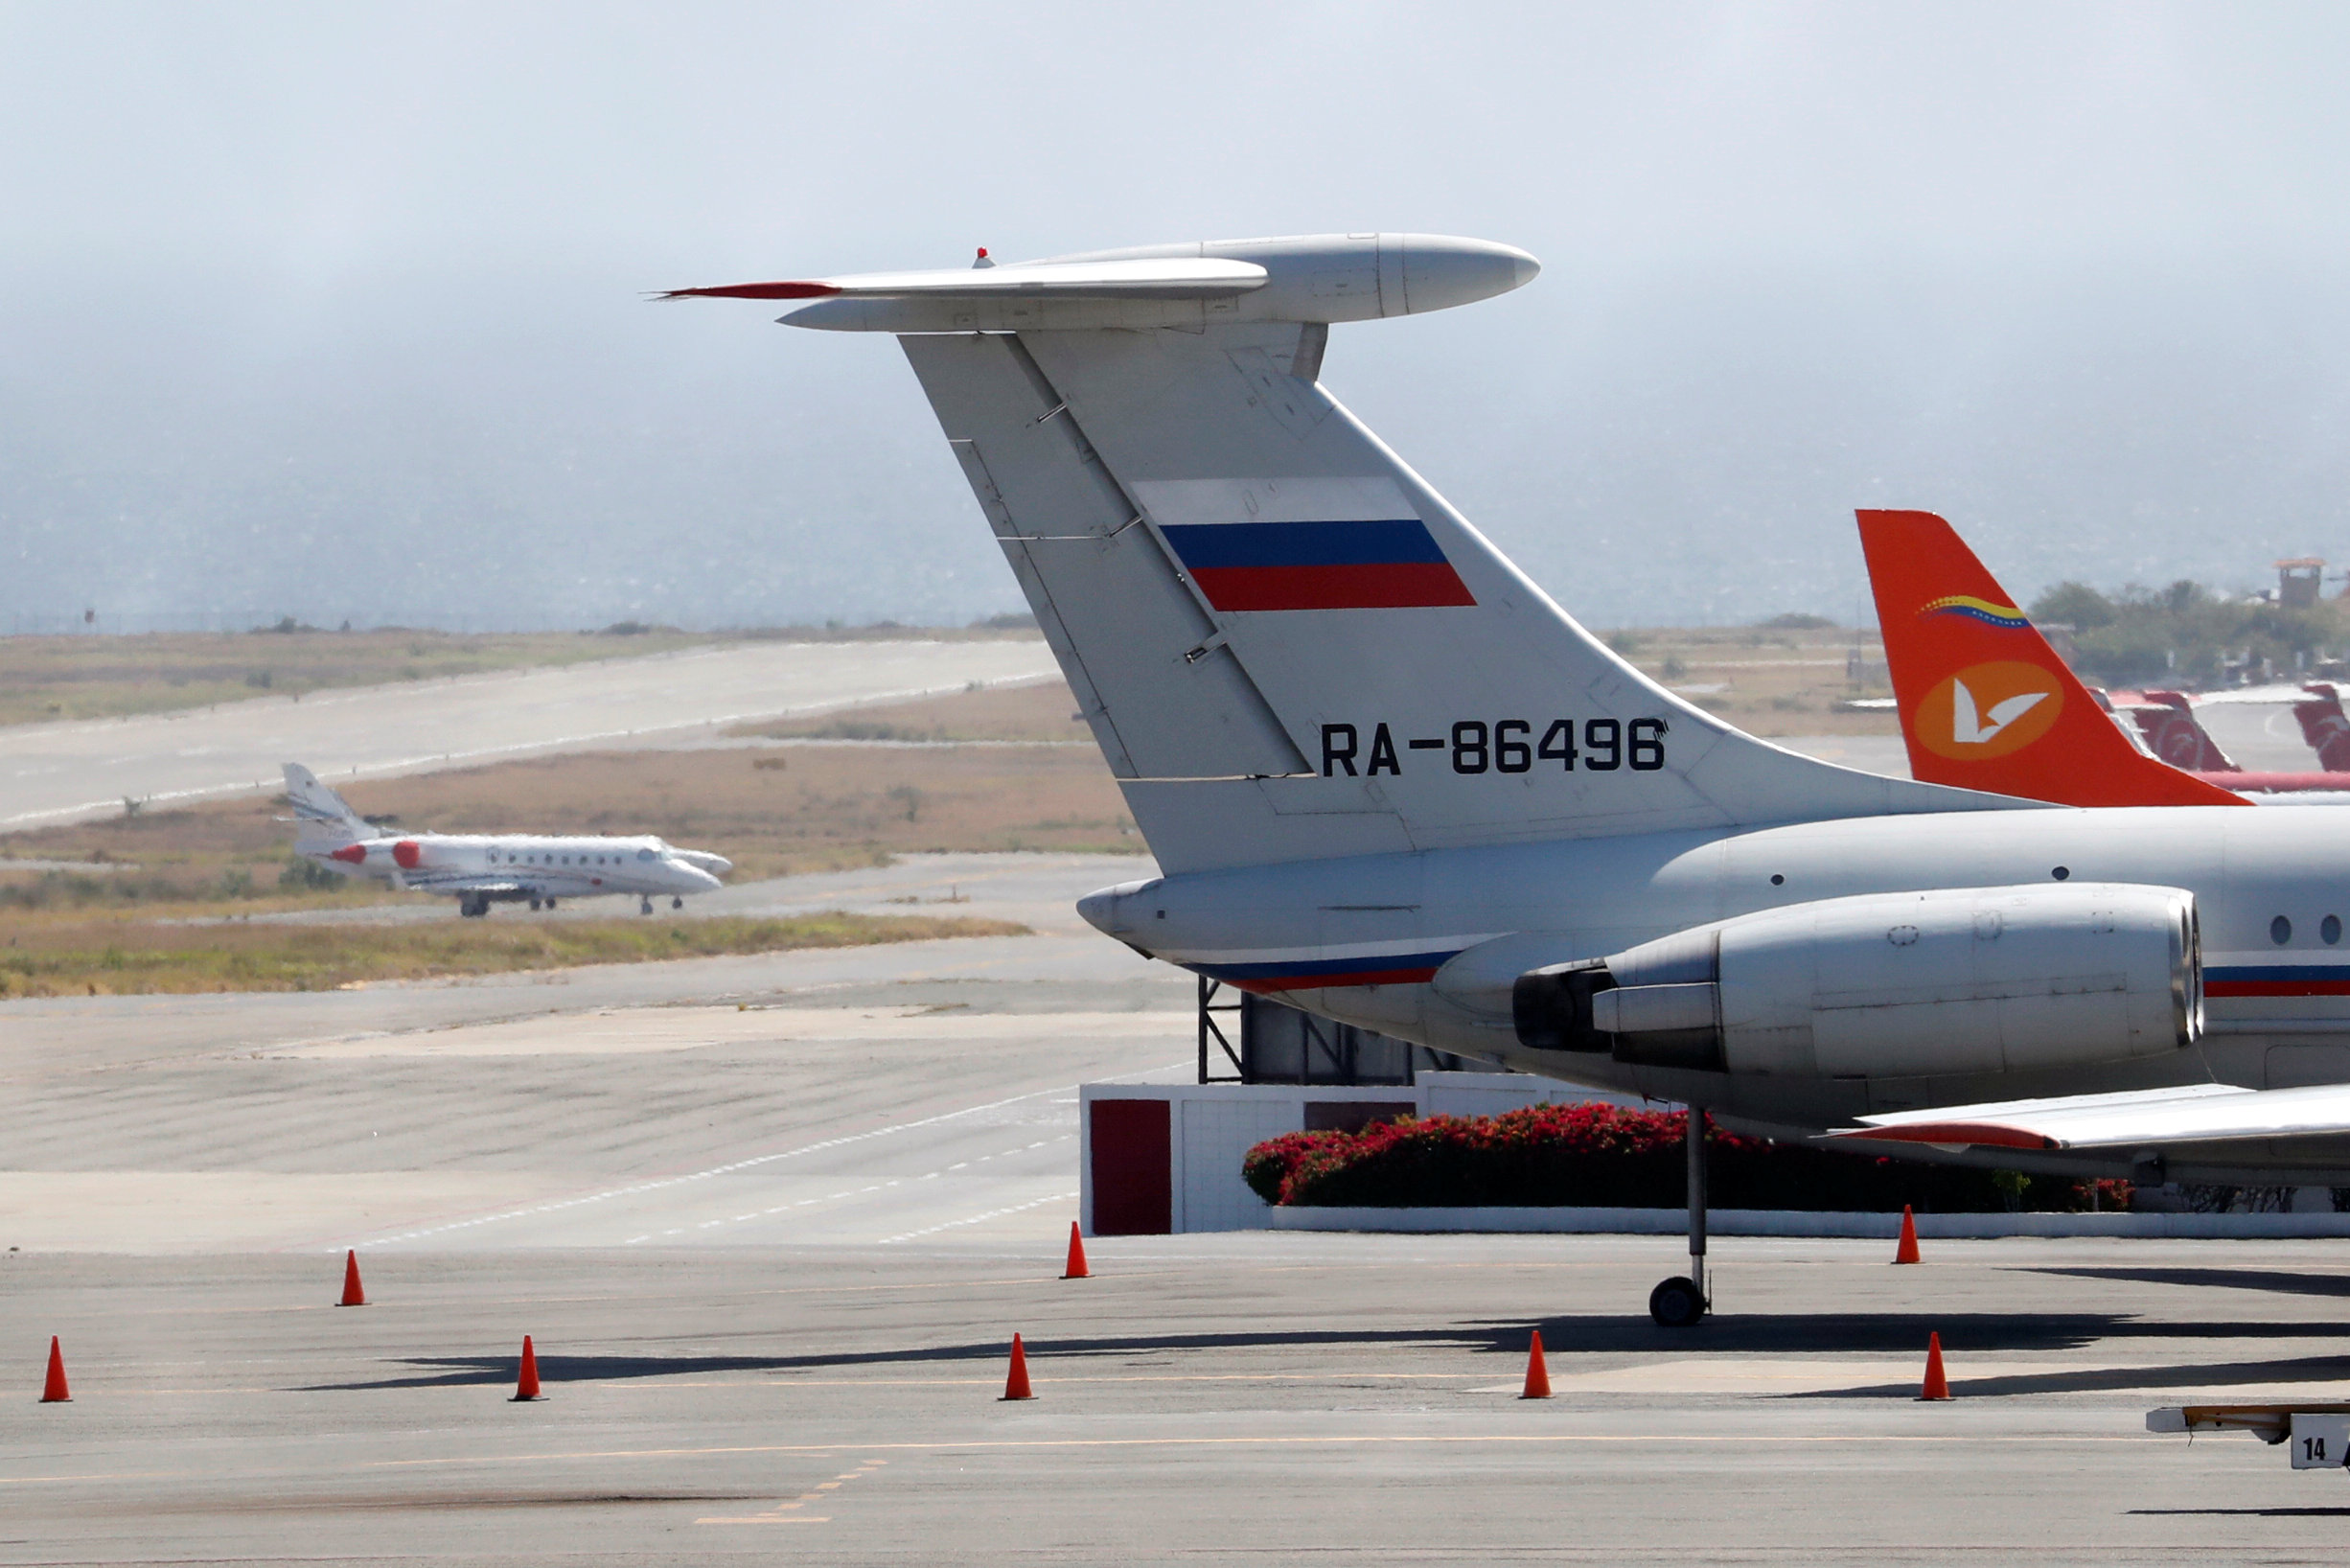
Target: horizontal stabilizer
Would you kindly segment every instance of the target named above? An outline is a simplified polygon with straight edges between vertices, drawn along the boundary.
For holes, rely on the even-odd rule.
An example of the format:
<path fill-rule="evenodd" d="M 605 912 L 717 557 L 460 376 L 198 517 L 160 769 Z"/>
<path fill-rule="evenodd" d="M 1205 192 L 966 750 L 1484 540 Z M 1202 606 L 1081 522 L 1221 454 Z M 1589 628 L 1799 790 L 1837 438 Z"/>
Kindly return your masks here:
<path fill-rule="evenodd" d="M 1194 334 L 1216 325 L 1270 322 L 1324 324 L 1401 316 L 1463 305 L 1515 289 L 1537 275 L 1540 264 L 1523 250 L 1494 242 L 1438 235 L 1382 233 L 1325 235 L 1173 243 L 954 269 L 887 272 L 677 289 L 663 295 L 799 302 L 782 321 L 802 328 L 918 334 L 995 332 L 1179 330 Z"/>
<path fill-rule="evenodd" d="M 1939 1148 L 1978 1147 L 2042 1151 L 2158 1148 L 2168 1145 L 2250 1140 L 2343 1137 L 2350 1134 L 2350 1083 L 2259 1091 L 2215 1083 L 2156 1090 L 1972 1105 L 1862 1118 L 1863 1126 L 1829 1135 L 1836 1140 L 1925 1144 Z"/>
<path fill-rule="evenodd" d="M 983 300 L 1021 296 L 1076 299 L 1218 299 L 1264 287 L 1269 278 L 1265 267 L 1251 263 L 1220 259 L 1170 257 L 1137 261 L 1024 263 L 988 267 L 883 272 L 819 279 L 697 288 L 664 291 L 663 298 L 705 297 L 799 301 L 830 298 L 883 299 L 910 298 Z"/>

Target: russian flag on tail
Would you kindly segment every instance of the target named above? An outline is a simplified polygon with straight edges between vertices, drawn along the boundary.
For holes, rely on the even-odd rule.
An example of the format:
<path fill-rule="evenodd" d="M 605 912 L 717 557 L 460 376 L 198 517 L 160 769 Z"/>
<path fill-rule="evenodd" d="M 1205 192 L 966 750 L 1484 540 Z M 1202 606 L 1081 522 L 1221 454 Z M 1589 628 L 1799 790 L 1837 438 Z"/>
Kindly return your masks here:
<path fill-rule="evenodd" d="M 1178 525 L 1164 528 L 1163 533 L 1210 603 L 1218 611 L 1269 611 L 1474 606 L 1475 599 L 1421 521 L 1417 518 L 1362 521 L 1307 521 Z"/>
<path fill-rule="evenodd" d="M 1183 566 L 1214 609 L 1224 611 L 1471 607 L 1477 600 L 1398 486 L 1383 475 L 1352 478 L 1223 479 L 1144 482 L 1136 486 Z"/>

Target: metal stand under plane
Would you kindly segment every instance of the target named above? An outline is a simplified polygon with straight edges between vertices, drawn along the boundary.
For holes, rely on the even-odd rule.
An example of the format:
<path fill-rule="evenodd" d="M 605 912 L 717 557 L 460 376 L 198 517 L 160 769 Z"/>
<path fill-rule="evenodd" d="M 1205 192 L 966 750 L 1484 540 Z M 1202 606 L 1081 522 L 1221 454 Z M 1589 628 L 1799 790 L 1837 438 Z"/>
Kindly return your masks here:
<path fill-rule="evenodd" d="M 1653 1289 L 1648 1303 L 1652 1319 L 1663 1327 L 1690 1327 L 1699 1323 L 1711 1308 L 1706 1285 L 1707 1218 L 1708 1206 L 1705 1141 L 1706 1112 L 1693 1104 L 1688 1110 L 1685 1137 L 1690 1269 L 1689 1276 L 1667 1279 Z"/>

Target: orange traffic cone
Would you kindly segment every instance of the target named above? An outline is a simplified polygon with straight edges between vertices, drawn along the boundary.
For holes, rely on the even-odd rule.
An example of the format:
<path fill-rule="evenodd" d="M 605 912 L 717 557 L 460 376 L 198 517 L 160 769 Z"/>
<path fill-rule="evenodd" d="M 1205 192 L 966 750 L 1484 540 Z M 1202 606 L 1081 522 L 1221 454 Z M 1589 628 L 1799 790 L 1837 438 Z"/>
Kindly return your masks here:
<path fill-rule="evenodd" d="M 1546 1399 L 1552 1396 L 1540 1334 L 1537 1327 L 1532 1333 L 1530 1352 L 1522 1399 Z"/>
<path fill-rule="evenodd" d="M 348 1250 L 341 1299 L 337 1304 L 344 1307 L 363 1306 L 368 1304 L 362 1285 L 355 1250 Z"/>
<path fill-rule="evenodd" d="M 1022 1337 L 1017 1332 L 1012 1343 L 1007 1382 L 1002 1401 L 1030 1400 L 1036 1397 L 1032 1391 L 1026 1368 Z"/>
<path fill-rule="evenodd" d="M 1078 1223 L 1071 1221 L 1068 1253 L 1063 1279 L 1068 1280 L 1090 1278 L 1089 1271 Z"/>
<path fill-rule="evenodd" d="M 72 1402 L 58 1339 L 53 1336 L 47 1368 L 44 1391 L 39 1402 Z"/>
<path fill-rule="evenodd" d="M 541 1383 L 532 1337 L 526 1334 L 522 1347 L 518 1382 L 518 1392 L 510 1402 L 527 1402 L 544 1399 L 541 1390 Z"/>
<path fill-rule="evenodd" d="M 1893 1261 L 1897 1265 L 1921 1263 L 1922 1259 L 1911 1207 L 1904 1205 L 1896 1257 Z"/>
<path fill-rule="evenodd" d="M 1921 1394 L 1918 1398 L 1922 1401 L 1943 1401 L 1952 1398 L 1945 1372 L 1942 1350 L 1938 1332 L 1931 1332 L 1929 1338 L 1926 1366 Z"/>

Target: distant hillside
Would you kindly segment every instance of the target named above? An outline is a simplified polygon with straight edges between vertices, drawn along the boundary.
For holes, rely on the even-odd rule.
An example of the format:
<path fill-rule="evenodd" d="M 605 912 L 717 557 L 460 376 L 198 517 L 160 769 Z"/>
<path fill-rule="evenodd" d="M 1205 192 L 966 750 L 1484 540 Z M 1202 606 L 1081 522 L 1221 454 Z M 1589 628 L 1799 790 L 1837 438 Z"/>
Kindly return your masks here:
<path fill-rule="evenodd" d="M 2110 595 L 2075 581 L 2062 582 L 2032 602 L 2028 612 L 2041 628 L 2071 628 L 2071 660 L 2084 679 L 2108 685 L 2165 683 L 2202 688 L 2307 673 L 2341 676 L 2350 672 L 2350 605 L 2328 597 L 2306 609 L 2286 609 L 2269 600 L 2227 598 L 2195 582 L 2182 580 L 2159 589 L 2130 587 Z"/>

